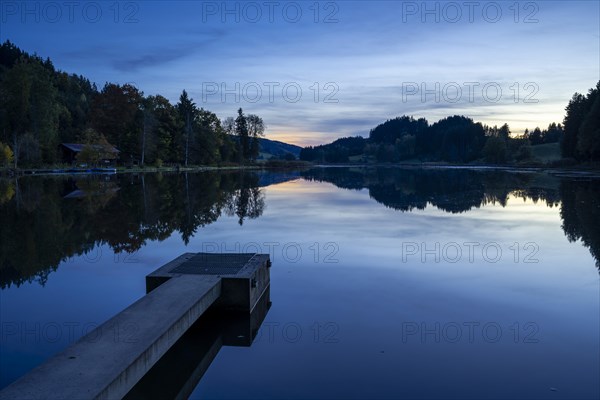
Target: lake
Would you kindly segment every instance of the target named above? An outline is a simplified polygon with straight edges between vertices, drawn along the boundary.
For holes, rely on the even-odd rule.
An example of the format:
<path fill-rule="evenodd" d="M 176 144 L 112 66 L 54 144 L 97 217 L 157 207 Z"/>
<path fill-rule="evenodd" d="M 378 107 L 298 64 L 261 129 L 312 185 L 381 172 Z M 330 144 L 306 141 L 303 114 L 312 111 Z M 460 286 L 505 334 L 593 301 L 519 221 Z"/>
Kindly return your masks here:
<path fill-rule="evenodd" d="M 600 181 L 589 178 L 559 177 L 544 173 L 453 168 L 329 168 L 290 172 L 263 172 L 239 171 L 56 177 L 24 177 L 17 180 L 0 180 L 0 309 L 1 315 L 0 388 L 5 387 L 144 295 L 146 275 L 185 252 L 262 252 L 272 256 L 270 303 L 259 331 L 247 346 L 226 340 L 213 347 L 226 318 L 215 314 L 189 334 L 194 334 L 176 355 L 165 361 L 162 367 L 175 372 L 158 383 L 166 396 L 184 389 L 179 376 L 190 348 L 211 356 L 199 382 L 184 390 L 192 398 L 600 398 Z M 140 385 L 138 395 L 153 393 Z"/>

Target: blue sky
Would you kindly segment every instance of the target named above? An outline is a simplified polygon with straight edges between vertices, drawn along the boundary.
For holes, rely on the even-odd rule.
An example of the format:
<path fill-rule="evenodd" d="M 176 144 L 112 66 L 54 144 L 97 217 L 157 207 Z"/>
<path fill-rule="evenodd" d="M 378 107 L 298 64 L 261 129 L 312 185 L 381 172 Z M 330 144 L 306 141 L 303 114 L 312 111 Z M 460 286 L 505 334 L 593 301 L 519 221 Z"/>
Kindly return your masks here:
<path fill-rule="evenodd" d="M 59 69 L 85 75 L 102 87 L 105 82 L 134 83 L 146 94 L 162 94 L 175 103 L 184 88 L 191 94 L 197 104 L 214 112 L 221 118 L 234 115 L 238 107 L 264 117 L 268 137 L 301 145 L 325 143 L 342 136 L 367 135 L 370 129 L 389 118 L 405 114 L 424 117 L 433 122 L 448 115 L 461 114 L 491 125 L 508 122 L 513 132 L 562 121 L 567 102 L 575 91 L 585 92 L 600 80 L 600 10 L 598 1 L 488 1 L 426 2 L 388 1 L 264 1 L 248 2 L 78 1 L 68 2 L 4 1 L 0 3 L 0 40 L 9 39 L 24 49 L 52 59 Z"/>

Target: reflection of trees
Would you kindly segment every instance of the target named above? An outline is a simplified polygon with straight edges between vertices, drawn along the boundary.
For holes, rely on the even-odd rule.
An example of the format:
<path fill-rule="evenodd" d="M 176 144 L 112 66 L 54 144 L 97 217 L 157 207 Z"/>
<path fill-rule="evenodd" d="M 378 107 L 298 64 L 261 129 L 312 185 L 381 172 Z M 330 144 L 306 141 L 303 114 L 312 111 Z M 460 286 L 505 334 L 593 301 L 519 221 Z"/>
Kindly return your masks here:
<path fill-rule="evenodd" d="M 447 212 L 456 213 L 465 212 L 489 203 L 505 206 L 510 195 L 544 201 L 550 206 L 555 205 L 559 202 L 558 181 L 554 180 L 546 181 L 540 180 L 539 174 L 521 174 L 498 171 L 487 171 L 463 169 L 376 168 L 355 169 L 350 171 L 339 168 L 324 168 L 317 170 L 312 170 L 302 173 L 306 179 L 330 182 L 340 187 L 350 189 L 359 189 L 368 188 L 371 197 L 387 207 L 401 211 L 423 210 L 428 204 Z"/>
<path fill-rule="evenodd" d="M 320 168 L 308 170 L 301 173 L 302 177 L 307 180 L 323 181 L 332 183 L 341 188 L 359 190 L 365 188 L 366 170 L 361 168 L 349 168 L 327 167 L 325 168 Z M 384 171 L 389 169 L 381 169 Z"/>
<path fill-rule="evenodd" d="M 20 178 L 17 183 L 0 181 L 0 188 L 9 187 L 15 192 L 0 207 L 0 287 L 36 280 L 43 284 L 50 272 L 55 270 L 61 261 L 75 255 L 81 255 L 91 251 L 98 245 L 107 244 L 116 252 L 135 252 L 149 240 L 164 240 L 177 230 L 186 244 L 199 228 L 212 223 L 218 219 L 223 211 L 228 213 L 232 203 L 241 225 L 245 218 L 258 218 L 264 209 L 264 196 L 258 185 L 258 175 L 247 172 L 220 173 L 214 172 L 189 174 L 169 174 L 128 175 L 113 177 L 107 181 L 105 177 L 83 177 L 74 181 L 69 178 Z"/>
<path fill-rule="evenodd" d="M 600 270 L 600 186 L 597 181 L 580 181 L 555 178 L 544 174 L 534 173 L 520 173 L 492 170 L 450 169 L 372 168 L 345 170 L 341 168 L 323 168 L 302 172 L 305 179 L 330 182 L 339 187 L 350 189 L 359 189 L 368 188 L 371 197 L 387 207 L 404 212 L 416 209 L 424 209 L 429 204 L 449 213 L 460 213 L 488 204 L 498 204 L 505 206 L 510 196 L 544 202 L 550 207 L 561 205 L 562 228 L 570 241 L 581 240 L 590 251 Z"/>
<path fill-rule="evenodd" d="M 560 187 L 560 191 L 562 199 L 561 216 L 563 221 L 562 227 L 569 241 L 581 240 L 584 245 L 589 248 L 592 255 L 596 261 L 596 265 L 600 270 L 600 186 L 597 181 L 563 181 Z"/>
<path fill-rule="evenodd" d="M 0 179 L 0 205 L 1 205 L 11 200 L 15 193 L 15 189 L 13 184 L 11 181 L 5 180 Z"/>
<path fill-rule="evenodd" d="M 0 180 L 0 287 L 36 280 L 43 284 L 49 275 L 65 258 L 90 252 L 98 245 L 106 244 L 116 252 L 135 252 L 149 240 L 163 241 L 177 231 L 186 244 L 199 228 L 213 223 L 223 214 L 237 217 L 239 222 L 260 217 L 265 207 L 264 195 L 258 184 L 267 178 L 253 173 L 234 171 L 225 173 L 123 175 L 106 180 L 104 176 L 77 179 L 28 177 L 15 180 Z M 560 180 L 543 174 L 513 173 L 497 171 L 374 168 L 368 169 L 325 168 L 302 172 L 306 179 L 330 182 L 346 189 L 368 189 L 371 197 L 385 206 L 404 212 L 432 205 L 447 212 L 459 213 L 487 204 L 505 205 L 510 195 L 542 202 L 552 206 L 560 204 L 564 231 L 570 241 L 580 240 L 588 246 L 600 269 L 600 185 L 593 181 Z M 296 177 L 277 177 L 277 182 Z"/>
<path fill-rule="evenodd" d="M 265 205 L 263 192 L 257 187 L 250 187 L 243 185 L 242 186 L 239 191 L 237 191 L 235 195 L 230 197 L 225 209 L 228 216 L 236 215 L 239 218 L 238 221 L 240 227 L 243 223 L 245 218 L 254 219 L 262 215 Z"/>

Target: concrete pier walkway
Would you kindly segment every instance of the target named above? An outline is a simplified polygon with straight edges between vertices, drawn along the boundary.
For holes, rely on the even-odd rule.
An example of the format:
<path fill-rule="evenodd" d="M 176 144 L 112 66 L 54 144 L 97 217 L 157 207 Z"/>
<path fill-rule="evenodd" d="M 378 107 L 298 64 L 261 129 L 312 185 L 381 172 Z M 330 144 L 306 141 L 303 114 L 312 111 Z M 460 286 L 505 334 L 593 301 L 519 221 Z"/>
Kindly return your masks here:
<path fill-rule="evenodd" d="M 228 254 L 186 253 L 146 277 L 148 294 L 69 347 L 0 392 L 0 399 L 115 399 L 124 397 L 130 390 L 201 316 L 211 307 L 216 308 L 242 310 L 250 314 L 263 292 L 269 288 L 269 256 L 259 254 Z"/>

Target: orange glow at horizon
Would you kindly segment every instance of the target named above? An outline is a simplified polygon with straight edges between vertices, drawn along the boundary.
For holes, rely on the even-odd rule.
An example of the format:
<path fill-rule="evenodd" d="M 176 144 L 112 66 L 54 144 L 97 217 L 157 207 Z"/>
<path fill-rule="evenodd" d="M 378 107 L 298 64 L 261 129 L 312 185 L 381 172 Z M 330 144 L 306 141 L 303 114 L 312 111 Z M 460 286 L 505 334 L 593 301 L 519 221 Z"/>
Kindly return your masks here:
<path fill-rule="evenodd" d="M 317 132 L 311 133 L 305 132 L 301 133 L 291 132 L 282 132 L 274 133 L 265 132 L 265 138 L 270 140 L 274 140 L 302 147 L 320 145 L 330 143 L 338 137 L 323 137 L 323 135 Z M 341 138 L 344 135 L 340 135 Z"/>

